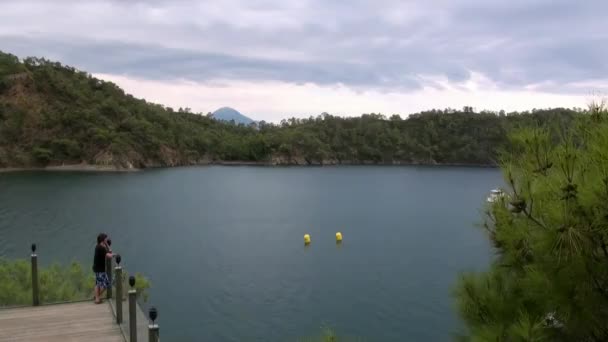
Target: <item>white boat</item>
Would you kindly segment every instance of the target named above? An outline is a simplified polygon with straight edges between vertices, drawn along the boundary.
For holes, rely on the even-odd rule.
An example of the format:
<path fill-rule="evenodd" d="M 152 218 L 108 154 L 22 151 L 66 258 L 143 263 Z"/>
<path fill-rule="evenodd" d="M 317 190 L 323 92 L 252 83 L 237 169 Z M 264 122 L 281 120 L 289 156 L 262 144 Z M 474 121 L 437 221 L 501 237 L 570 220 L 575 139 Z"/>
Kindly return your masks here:
<path fill-rule="evenodd" d="M 545 325 L 554 328 L 561 328 L 563 327 L 563 323 L 559 320 L 556 317 L 556 313 L 554 312 L 549 312 L 545 317 Z"/>
<path fill-rule="evenodd" d="M 492 203 L 496 202 L 497 201 L 505 195 L 505 193 L 500 189 L 494 189 L 492 190 L 491 190 L 490 194 L 487 198 L 487 202 Z"/>

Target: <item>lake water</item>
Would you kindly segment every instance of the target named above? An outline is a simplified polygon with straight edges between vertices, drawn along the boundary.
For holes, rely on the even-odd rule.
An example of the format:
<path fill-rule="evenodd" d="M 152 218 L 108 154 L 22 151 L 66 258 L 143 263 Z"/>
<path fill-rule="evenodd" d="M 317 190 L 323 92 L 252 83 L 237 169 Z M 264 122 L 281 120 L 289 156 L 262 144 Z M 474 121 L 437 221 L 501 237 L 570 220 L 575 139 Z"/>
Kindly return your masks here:
<path fill-rule="evenodd" d="M 158 308 L 161 337 L 166 341 L 293 341 L 321 333 L 321 327 L 330 327 L 342 336 L 354 336 L 367 341 L 445 341 L 461 327 L 450 293 L 460 271 L 487 268 L 492 252 L 482 230 L 474 226 L 481 221 L 481 208 L 490 189 L 503 183 L 497 169 L 437 167 L 369 167 L 273 168 L 263 167 L 195 167 L 151 170 L 134 173 L 60 173 L 38 172 L 0 174 L 0 256 L 11 258 L 28 257 L 30 243 L 38 242 L 41 263 L 82 261 L 88 270 L 91 265 L 95 236 L 103 230 L 111 235 L 114 250 L 122 255 L 125 265 L 131 270 L 143 273 L 151 280 L 150 303 Z M 312 244 L 306 248 L 302 242 L 304 233 L 311 234 Z M 335 245 L 336 231 L 343 232 L 343 244 Z"/>

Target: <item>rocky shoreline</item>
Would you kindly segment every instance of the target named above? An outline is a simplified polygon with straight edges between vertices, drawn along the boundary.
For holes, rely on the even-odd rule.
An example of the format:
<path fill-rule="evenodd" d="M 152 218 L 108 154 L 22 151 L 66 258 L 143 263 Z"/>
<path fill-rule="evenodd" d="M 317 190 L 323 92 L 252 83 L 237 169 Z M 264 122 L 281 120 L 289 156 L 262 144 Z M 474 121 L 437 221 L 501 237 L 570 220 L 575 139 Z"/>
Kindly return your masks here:
<path fill-rule="evenodd" d="M 141 169 L 131 168 L 132 169 L 113 166 L 102 165 L 80 164 L 71 164 L 67 165 L 59 165 L 40 167 L 12 167 L 0 168 L 0 173 L 14 172 L 31 171 L 42 171 L 65 172 L 69 171 L 84 172 L 131 172 L 138 171 Z"/>
<path fill-rule="evenodd" d="M 180 167 L 193 166 L 262 166 L 266 167 L 309 166 L 406 166 L 469 167 L 477 167 L 494 168 L 498 165 L 462 163 L 419 163 L 398 161 L 386 162 L 362 161 L 342 161 L 330 160 L 319 162 L 308 162 L 304 160 L 290 160 L 254 161 L 212 161 L 207 160 L 196 163 L 169 165 L 160 165 L 158 164 L 147 166 L 143 168 L 127 167 L 108 165 L 98 165 L 83 163 L 74 164 L 52 165 L 41 167 L 0 167 L 0 173 L 28 171 L 77 172 L 135 172 L 147 169 Z"/>

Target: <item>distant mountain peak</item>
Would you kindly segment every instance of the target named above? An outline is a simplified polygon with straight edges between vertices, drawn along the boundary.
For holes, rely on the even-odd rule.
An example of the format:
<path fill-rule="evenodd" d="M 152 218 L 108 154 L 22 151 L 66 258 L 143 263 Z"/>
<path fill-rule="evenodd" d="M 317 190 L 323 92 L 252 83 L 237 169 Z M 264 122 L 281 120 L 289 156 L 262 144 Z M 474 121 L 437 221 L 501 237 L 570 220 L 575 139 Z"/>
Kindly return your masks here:
<path fill-rule="evenodd" d="M 234 120 L 235 123 L 241 123 L 247 125 L 255 121 L 244 115 L 235 109 L 228 107 L 223 107 L 218 109 L 212 113 L 213 118 L 224 121 L 230 121 Z"/>

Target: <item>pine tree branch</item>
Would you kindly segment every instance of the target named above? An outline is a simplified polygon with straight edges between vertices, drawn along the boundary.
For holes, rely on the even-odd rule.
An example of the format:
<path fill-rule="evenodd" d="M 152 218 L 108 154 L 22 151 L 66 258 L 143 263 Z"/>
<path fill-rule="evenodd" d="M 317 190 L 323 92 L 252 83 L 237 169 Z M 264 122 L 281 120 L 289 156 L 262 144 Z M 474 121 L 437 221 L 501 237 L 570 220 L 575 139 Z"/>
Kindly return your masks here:
<path fill-rule="evenodd" d="M 608 250 L 605 242 L 603 238 L 601 238 L 601 248 L 603 252 L 604 256 L 608 258 Z"/>
<path fill-rule="evenodd" d="M 531 213 L 526 209 L 528 208 L 524 208 L 522 212 L 524 213 L 527 218 L 542 228 L 547 229 L 548 229 L 547 226 L 531 215 Z"/>
<path fill-rule="evenodd" d="M 600 283 L 587 262 L 584 262 L 586 270 L 595 285 L 595 289 L 605 298 L 608 299 L 608 292 Z"/>

